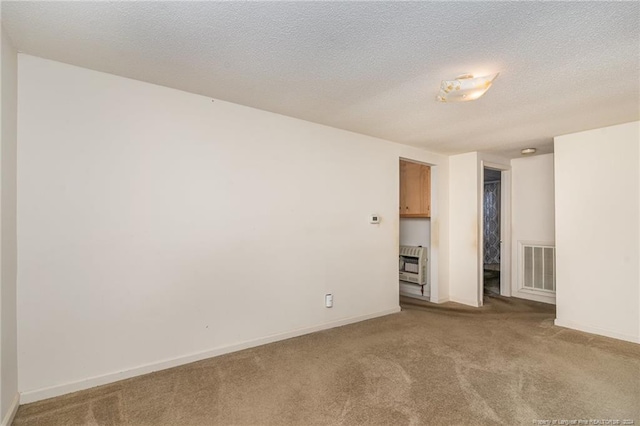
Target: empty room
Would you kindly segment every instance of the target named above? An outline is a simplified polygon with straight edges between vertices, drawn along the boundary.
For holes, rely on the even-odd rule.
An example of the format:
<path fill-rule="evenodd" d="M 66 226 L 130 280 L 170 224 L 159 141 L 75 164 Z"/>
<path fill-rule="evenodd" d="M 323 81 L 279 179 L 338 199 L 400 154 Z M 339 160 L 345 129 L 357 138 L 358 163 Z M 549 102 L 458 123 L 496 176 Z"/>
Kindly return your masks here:
<path fill-rule="evenodd" d="M 0 426 L 65 425 L 640 425 L 640 2 L 64 1 L 1 1 L 0 139 Z"/>

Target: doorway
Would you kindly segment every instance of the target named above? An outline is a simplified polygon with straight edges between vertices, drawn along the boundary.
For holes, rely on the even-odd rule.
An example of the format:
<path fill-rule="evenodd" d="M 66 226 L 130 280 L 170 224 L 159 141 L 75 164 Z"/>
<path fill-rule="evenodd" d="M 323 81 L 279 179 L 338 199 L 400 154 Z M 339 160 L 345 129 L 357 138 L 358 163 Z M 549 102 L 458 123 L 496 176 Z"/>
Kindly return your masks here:
<path fill-rule="evenodd" d="M 432 165 L 409 159 L 399 158 L 399 226 L 398 230 L 399 254 L 399 291 L 400 297 L 406 297 L 428 301 L 433 297 L 437 297 L 437 291 L 433 291 L 433 282 L 432 275 L 435 269 L 430 266 L 438 254 L 431 252 L 431 228 L 432 206 L 432 183 L 435 176 L 435 169 Z"/>
<path fill-rule="evenodd" d="M 502 247 L 502 231 L 501 227 L 502 219 L 502 208 L 501 204 L 502 184 L 502 171 L 485 167 L 484 169 L 483 198 L 482 208 L 483 214 L 483 274 L 483 294 L 486 296 L 499 296 L 501 293 L 501 269 Z"/>

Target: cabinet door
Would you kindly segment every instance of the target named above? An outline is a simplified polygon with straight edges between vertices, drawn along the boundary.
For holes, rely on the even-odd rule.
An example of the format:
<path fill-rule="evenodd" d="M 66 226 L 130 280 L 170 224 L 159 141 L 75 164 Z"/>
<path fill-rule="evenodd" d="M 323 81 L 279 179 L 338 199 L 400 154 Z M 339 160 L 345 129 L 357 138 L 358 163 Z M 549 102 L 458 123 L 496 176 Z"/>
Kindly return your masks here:
<path fill-rule="evenodd" d="M 399 190 L 400 194 L 399 207 L 399 213 L 402 214 L 404 213 L 406 206 L 407 181 L 406 172 L 406 168 L 407 162 L 400 160 L 400 186 Z"/>
<path fill-rule="evenodd" d="M 422 166 L 415 163 L 406 163 L 405 174 L 407 189 L 406 187 L 405 200 L 405 209 L 402 214 L 421 214 L 422 198 Z"/>
<path fill-rule="evenodd" d="M 400 163 L 400 215 L 404 217 L 430 217 L 430 200 L 431 196 L 430 191 L 430 167 L 424 165 L 402 161 Z"/>
<path fill-rule="evenodd" d="M 431 168 L 428 166 L 421 166 L 420 183 L 420 193 L 421 197 L 420 210 L 420 214 L 424 214 L 426 217 L 430 217 L 431 193 L 431 179 L 430 174 Z"/>

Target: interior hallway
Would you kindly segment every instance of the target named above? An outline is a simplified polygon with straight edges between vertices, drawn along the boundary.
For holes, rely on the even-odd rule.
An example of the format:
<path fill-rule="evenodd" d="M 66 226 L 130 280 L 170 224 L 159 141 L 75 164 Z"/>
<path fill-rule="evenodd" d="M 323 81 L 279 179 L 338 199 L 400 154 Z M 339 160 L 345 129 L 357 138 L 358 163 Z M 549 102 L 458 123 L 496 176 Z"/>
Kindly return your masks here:
<path fill-rule="evenodd" d="M 531 424 L 534 419 L 630 419 L 640 422 L 640 346 L 554 326 L 554 306 L 512 298 L 490 297 L 482 309 L 470 308 L 451 303 L 435 305 L 402 299 L 403 312 L 275 343 L 20 407 L 14 425 L 226 425 L 290 424 L 294 425 L 409 424 Z"/>

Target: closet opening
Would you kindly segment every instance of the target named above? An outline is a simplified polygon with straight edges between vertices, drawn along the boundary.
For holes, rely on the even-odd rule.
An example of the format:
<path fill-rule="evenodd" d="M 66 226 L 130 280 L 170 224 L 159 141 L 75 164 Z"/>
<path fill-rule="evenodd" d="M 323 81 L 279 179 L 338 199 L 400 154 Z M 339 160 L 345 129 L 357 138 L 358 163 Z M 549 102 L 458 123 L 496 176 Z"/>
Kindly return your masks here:
<path fill-rule="evenodd" d="M 399 292 L 401 297 L 409 297 L 429 301 L 432 295 L 431 282 L 431 204 L 432 166 L 409 160 L 400 159 L 399 170 L 400 175 L 399 224 Z"/>

